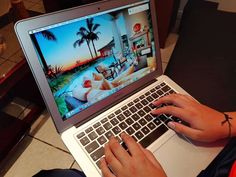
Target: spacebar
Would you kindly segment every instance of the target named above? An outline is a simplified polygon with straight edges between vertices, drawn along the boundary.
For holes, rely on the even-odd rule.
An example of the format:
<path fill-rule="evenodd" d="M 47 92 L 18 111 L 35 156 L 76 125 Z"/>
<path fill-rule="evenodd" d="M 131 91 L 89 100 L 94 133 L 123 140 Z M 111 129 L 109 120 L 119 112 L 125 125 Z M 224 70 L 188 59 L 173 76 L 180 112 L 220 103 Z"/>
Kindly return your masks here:
<path fill-rule="evenodd" d="M 168 129 L 163 123 L 162 125 L 161 125 L 158 127 L 146 137 L 139 142 L 144 148 L 145 148 L 155 141 L 155 140 L 165 133 Z"/>

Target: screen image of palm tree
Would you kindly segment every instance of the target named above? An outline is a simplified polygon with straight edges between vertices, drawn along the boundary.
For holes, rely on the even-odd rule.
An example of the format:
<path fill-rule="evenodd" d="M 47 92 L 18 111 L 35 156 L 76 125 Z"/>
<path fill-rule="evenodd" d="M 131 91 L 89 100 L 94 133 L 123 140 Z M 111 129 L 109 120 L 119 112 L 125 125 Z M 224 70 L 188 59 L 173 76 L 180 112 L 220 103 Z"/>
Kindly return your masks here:
<path fill-rule="evenodd" d="M 94 19 L 92 18 L 88 18 L 90 19 L 86 19 L 86 27 L 80 27 L 79 31 L 75 34 L 80 37 L 79 39 L 75 41 L 73 45 L 75 49 L 76 46 L 81 46 L 85 41 L 87 45 L 92 59 L 94 58 L 90 45 L 90 41 L 92 44 L 96 59 L 98 57 L 96 49 L 94 43 L 94 41 L 99 39 L 98 34 L 100 34 L 100 32 L 96 32 L 97 28 L 101 25 L 93 22 Z"/>
<path fill-rule="evenodd" d="M 43 66 L 46 74 L 48 74 L 49 70 L 49 66 L 48 66 L 44 56 L 36 39 L 34 35 L 33 34 L 32 38 L 34 41 L 35 46 L 41 59 L 42 63 Z M 57 39 L 55 35 L 51 32 L 47 30 L 43 30 L 45 31 L 41 31 L 40 34 L 46 39 L 52 41 L 57 41 Z"/>

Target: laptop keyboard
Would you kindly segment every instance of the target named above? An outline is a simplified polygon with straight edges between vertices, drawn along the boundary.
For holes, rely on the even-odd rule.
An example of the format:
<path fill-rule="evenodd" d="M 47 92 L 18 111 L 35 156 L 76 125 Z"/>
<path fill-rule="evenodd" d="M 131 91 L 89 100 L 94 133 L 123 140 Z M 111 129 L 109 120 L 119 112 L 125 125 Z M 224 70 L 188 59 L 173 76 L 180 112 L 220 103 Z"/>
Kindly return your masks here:
<path fill-rule="evenodd" d="M 151 103 L 155 100 L 163 96 L 174 93 L 176 92 L 163 82 L 146 92 L 142 95 L 123 106 L 98 122 L 94 124 L 90 127 L 76 135 L 76 137 L 89 155 L 93 162 L 99 167 L 99 160 L 104 154 L 104 144 L 108 142 L 109 138 L 113 136 L 121 143 L 124 148 L 126 148 L 125 144 L 121 141 L 120 133 L 125 132 L 131 136 L 144 147 L 148 146 L 167 131 L 169 126 L 165 126 L 170 120 L 180 122 L 178 118 L 168 115 L 153 116 L 150 111 L 157 108 Z"/>

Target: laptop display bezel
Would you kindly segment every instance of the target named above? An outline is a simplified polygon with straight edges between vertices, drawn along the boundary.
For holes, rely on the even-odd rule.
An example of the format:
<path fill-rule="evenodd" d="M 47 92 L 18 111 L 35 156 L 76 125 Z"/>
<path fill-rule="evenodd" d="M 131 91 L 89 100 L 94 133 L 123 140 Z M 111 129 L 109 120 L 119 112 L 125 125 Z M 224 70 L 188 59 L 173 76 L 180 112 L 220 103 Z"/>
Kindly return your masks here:
<path fill-rule="evenodd" d="M 162 66 L 159 46 L 158 37 L 157 20 L 156 15 L 155 0 L 150 0 L 150 9 L 152 20 L 153 33 L 155 44 L 155 56 L 157 60 L 157 70 L 151 73 L 137 81 L 126 87 L 120 90 L 116 93 L 97 103 L 85 110 L 77 114 L 66 120 L 63 120 L 59 112 L 50 88 L 40 63 L 38 57 L 31 39 L 29 33 L 29 31 L 69 20 L 89 15 L 103 11 L 123 6 L 134 3 L 143 2 L 143 0 L 135 0 L 123 1 L 110 0 L 106 1 L 101 1 L 91 4 L 60 11 L 35 17 L 17 22 L 15 26 L 15 30 L 20 43 L 30 68 L 32 72 L 38 86 L 47 108 L 50 113 L 52 117 L 58 132 L 60 133 L 64 131 L 72 126 L 91 119 L 98 112 L 107 108 L 113 103 L 118 101 L 154 79 L 162 74 Z"/>

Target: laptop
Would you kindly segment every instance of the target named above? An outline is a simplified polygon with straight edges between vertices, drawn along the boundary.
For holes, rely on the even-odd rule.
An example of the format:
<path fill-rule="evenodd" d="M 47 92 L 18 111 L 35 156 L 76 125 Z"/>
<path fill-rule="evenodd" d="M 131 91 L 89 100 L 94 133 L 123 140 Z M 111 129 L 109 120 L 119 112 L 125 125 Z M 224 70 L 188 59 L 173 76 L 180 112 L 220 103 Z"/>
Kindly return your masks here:
<path fill-rule="evenodd" d="M 196 176 L 201 170 L 205 168 L 223 147 L 199 146 L 168 128 L 166 124 L 169 120 L 182 121 L 170 115 L 163 115 L 156 117 L 149 112 L 155 108 L 151 102 L 163 96 L 174 93 L 189 94 L 173 81 L 162 73 L 162 65 L 158 40 L 158 34 L 155 4 L 155 0 L 130 0 L 124 1 L 106 0 L 86 5 L 22 20 L 16 23 L 15 28 L 16 33 L 29 65 L 52 118 L 56 128 L 64 143 L 84 172 L 89 177 L 100 177 L 99 159 L 104 156 L 104 146 L 112 135 L 123 145 L 120 134 L 126 132 L 146 148 L 152 151 L 165 170 L 168 177 Z"/>

